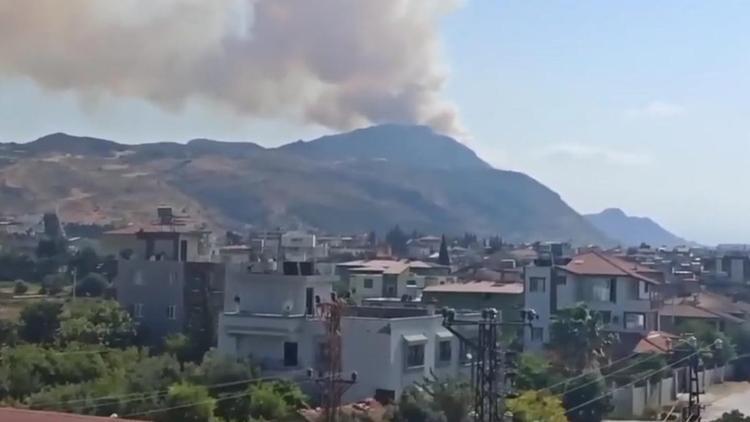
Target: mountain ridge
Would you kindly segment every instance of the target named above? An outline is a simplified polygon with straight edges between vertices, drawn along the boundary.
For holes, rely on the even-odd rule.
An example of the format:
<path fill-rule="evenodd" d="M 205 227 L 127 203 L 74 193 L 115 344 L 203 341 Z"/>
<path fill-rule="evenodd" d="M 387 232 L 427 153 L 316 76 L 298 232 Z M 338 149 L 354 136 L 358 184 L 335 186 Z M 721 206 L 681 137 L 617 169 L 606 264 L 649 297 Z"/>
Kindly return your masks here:
<path fill-rule="evenodd" d="M 269 148 L 250 142 L 226 142 L 200 138 L 184 143 L 121 144 L 103 139 L 54 134 L 26 144 L 0 144 L 0 194 L 0 200 L 16 198 L 11 210 L 40 210 L 58 207 L 66 220 L 136 220 L 150 218 L 157 203 L 167 202 L 184 207 L 200 218 L 211 220 L 219 227 L 233 228 L 248 225 L 259 227 L 284 226 L 346 232 L 375 229 L 382 232 L 395 225 L 426 231 L 440 232 L 500 234 L 510 240 L 570 240 L 580 243 L 602 243 L 608 239 L 565 203 L 559 195 L 526 174 L 494 169 L 463 144 L 424 127 L 403 125 L 382 125 Z"/>
<path fill-rule="evenodd" d="M 690 242 L 672 233 L 648 217 L 629 216 L 622 210 L 618 208 L 607 208 L 599 213 L 593 214 L 583 214 L 585 218 L 606 235 L 615 240 L 623 243 L 623 246 L 637 246 L 644 243 L 654 246 L 667 246 L 671 247 L 689 244 Z"/>

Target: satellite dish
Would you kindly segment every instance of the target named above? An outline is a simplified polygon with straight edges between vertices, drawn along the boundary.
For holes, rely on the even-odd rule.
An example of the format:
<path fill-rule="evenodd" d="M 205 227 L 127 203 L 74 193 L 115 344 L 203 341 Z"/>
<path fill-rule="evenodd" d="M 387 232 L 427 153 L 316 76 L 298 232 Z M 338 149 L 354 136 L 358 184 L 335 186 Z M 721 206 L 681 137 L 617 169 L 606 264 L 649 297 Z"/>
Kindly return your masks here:
<path fill-rule="evenodd" d="M 291 313 L 291 312 L 293 309 L 293 301 L 291 300 L 286 300 L 283 304 L 283 309 L 284 313 Z"/>

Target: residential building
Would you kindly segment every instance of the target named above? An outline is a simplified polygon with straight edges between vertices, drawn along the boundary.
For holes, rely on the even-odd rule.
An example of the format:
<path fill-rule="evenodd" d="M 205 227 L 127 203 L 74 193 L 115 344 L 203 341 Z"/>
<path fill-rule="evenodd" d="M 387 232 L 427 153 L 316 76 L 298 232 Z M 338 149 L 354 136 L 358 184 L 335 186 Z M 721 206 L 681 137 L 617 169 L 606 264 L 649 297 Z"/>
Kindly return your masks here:
<path fill-rule="evenodd" d="M 336 265 L 342 287 L 348 291 L 354 300 L 360 302 L 364 299 L 380 297 L 387 298 L 420 298 L 423 289 L 427 286 L 455 282 L 455 277 L 450 276 L 450 270 L 446 267 L 419 261 L 381 259 L 362 260 L 340 263 Z"/>
<path fill-rule="evenodd" d="M 747 321 L 750 316 L 750 304 L 741 301 L 737 301 L 725 296 L 706 291 L 702 291 L 685 297 L 675 297 L 665 300 L 659 312 L 660 316 L 660 326 L 663 331 L 675 333 L 679 331 L 680 326 L 692 321 L 699 321 L 713 326 L 720 331 L 725 331 L 728 327 L 741 325 Z"/>
<path fill-rule="evenodd" d="M 433 304 L 440 308 L 446 307 L 461 310 L 470 310 L 479 311 L 489 308 L 494 308 L 500 311 L 503 321 L 515 321 L 520 319 L 520 312 L 524 304 L 524 284 L 520 282 L 501 282 L 482 280 L 471 281 L 429 286 L 422 291 L 422 302 Z"/>
<path fill-rule="evenodd" d="M 427 259 L 434 253 L 439 251 L 442 238 L 438 236 L 425 236 L 414 239 L 407 240 L 407 257 L 414 259 Z"/>
<path fill-rule="evenodd" d="M 575 306 L 579 303 L 585 303 L 589 308 L 602 314 L 606 329 L 621 334 L 621 338 L 639 338 L 650 331 L 659 329 L 659 309 L 661 305 L 659 291 L 663 277 L 658 271 L 605 254 L 599 251 L 591 251 L 574 257 L 562 265 L 554 265 L 549 261 L 526 267 L 524 271 L 524 288 L 525 308 L 535 309 L 539 316 L 539 320 L 527 335 L 526 344 L 532 348 L 537 348 L 549 340 L 549 327 L 557 311 Z"/>
<path fill-rule="evenodd" d="M 331 301 L 333 278 L 316 275 L 292 275 L 276 273 L 253 273 L 242 267 L 232 266 L 228 269 L 225 304 L 226 311 L 220 316 L 218 350 L 228 355 L 249 358 L 260 365 L 263 373 L 293 379 L 303 376 L 308 368 L 318 371 L 326 368 L 326 344 L 324 316 L 320 305 Z M 345 401 L 353 401 L 368 397 L 397 398 L 407 386 L 422 380 L 432 372 L 453 377 L 464 367 L 460 364 L 458 340 L 442 326 L 442 316 L 434 314 L 434 308 L 352 307 L 346 307 L 341 322 L 342 346 L 342 367 L 345 374 L 358 373 L 357 382 L 346 392 Z"/>
<path fill-rule="evenodd" d="M 210 230 L 203 225 L 191 222 L 189 216 L 175 214 L 171 207 L 158 207 L 157 212 L 157 219 L 149 224 L 135 224 L 103 233 L 101 244 L 103 255 L 114 255 L 125 259 L 148 260 L 162 260 L 186 262 L 210 262 L 218 260 L 218 252 L 214 245 L 214 240 Z"/>
<path fill-rule="evenodd" d="M 189 334 L 197 350 L 206 350 L 216 343 L 216 323 L 223 304 L 224 265 L 211 260 L 219 259 L 213 247 L 211 232 L 188 223 L 186 216 L 175 216 L 169 207 L 160 207 L 158 211 L 159 220 L 150 225 L 134 226 L 105 233 L 103 243 L 113 250 L 131 250 L 127 254 L 119 253 L 117 277 L 113 280 L 118 302 L 131 313 L 150 344 L 159 344 L 165 336 L 175 333 Z"/>
<path fill-rule="evenodd" d="M 223 310 L 224 265 L 218 263 L 166 261 L 118 260 L 118 273 L 114 280 L 117 300 L 133 317 L 149 343 L 158 345 L 165 336 L 176 333 L 183 333 L 190 336 L 197 349 L 206 350 L 216 343 L 216 326 L 219 314 Z"/>

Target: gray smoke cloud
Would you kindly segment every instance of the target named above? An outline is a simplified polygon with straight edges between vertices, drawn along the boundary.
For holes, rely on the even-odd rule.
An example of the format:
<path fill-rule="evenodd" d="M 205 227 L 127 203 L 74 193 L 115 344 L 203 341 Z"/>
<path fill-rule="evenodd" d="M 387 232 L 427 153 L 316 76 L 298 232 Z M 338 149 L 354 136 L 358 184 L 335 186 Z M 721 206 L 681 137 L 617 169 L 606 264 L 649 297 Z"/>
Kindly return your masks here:
<path fill-rule="evenodd" d="M 444 133 L 463 134 L 456 108 L 439 96 L 447 74 L 441 62 L 437 20 L 456 6 L 454 0 L 23 0 L 0 0 L 0 76 L 26 76 L 48 90 L 71 90 L 86 98 L 97 98 L 103 94 L 142 98 L 168 109 L 177 110 L 192 98 L 209 99 L 245 115 L 295 117 L 341 130 L 379 121 L 427 124 Z"/>

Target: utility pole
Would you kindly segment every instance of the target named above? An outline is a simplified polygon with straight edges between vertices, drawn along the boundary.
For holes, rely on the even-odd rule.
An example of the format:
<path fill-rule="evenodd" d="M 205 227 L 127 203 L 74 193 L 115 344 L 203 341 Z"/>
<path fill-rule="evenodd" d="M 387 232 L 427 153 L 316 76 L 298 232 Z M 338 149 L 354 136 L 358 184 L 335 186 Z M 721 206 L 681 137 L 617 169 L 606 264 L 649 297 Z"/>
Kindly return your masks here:
<path fill-rule="evenodd" d="M 704 363 L 699 353 L 703 350 L 698 347 L 698 342 L 695 336 L 687 334 L 682 343 L 687 346 L 673 350 L 676 355 L 688 357 L 688 406 L 682 409 L 682 422 L 701 422 L 702 418 L 701 414 L 703 409 L 700 399 L 700 395 L 706 392 L 701 391 L 698 374 Z M 723 343 L 719 338 L 709 347 L 713 351 L 720 351 L 723 347 Z"/>
<path fill-rule="evenodd" d="M 342 398 L 347 389 L 357 381 L 357 373 L 353 371 L 348 380 L 342 376 L 342 349 L 341 318 L 345 304 L 332 293 L 332 302 L 319 304 L 322 316 L 325 322 L 326 332 L 326 344 L 325 369 L 319 372 L 318 376 L 315 380 L 321 389 L 321 406 L 323 413 L 323 422 L 338 422 Z M 313 369 L 308 369 L 308 376 L 313 377 Z"/>
<path fill-rule="evenodd" d="M 529 326 L 531 321 L 536 317 L 535 311 L 522 311 L 523 321 L 516 323 L 503 323 L 500 313 L 495 308 L 489 308 L 481 311 L 480 319 L 457 319 L 455 309 L 443 309 L 443 325 L 457 337 L 460 341 L 471 349 L 471 384 L 473 399 L 473 417 L 475 422 L 501 422 L 506 417 L 505 398 L 512 394 L 512 380 L 515 372 L 506 370 L 513 366 L 510 360 L 515 354 L 504 350 L 500 341 L 503 325 L 520 326 Z M 476 339 L 469 338 L 459 327 L 476 327 L 477 331 Z"/>

